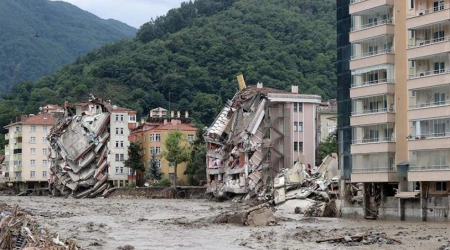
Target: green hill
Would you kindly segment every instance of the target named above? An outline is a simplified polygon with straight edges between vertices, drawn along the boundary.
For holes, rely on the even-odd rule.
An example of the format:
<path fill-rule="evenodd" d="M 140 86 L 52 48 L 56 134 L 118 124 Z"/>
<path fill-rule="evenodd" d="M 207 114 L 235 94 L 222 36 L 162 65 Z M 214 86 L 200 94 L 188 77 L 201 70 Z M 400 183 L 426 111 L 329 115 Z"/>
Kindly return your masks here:
<path fill-rule="evenodd" d="M 24 112 L 34 113 L 41 104 L 52 103 L 62 104 L 63 100 L 76 101 L 85 100 L 89 92 L 120 105 L 136 109 L 143 115 L 147 113 L 149 109 L 160 106 L 168 108 L 170 99 L 171 108 L 177 110 L 190 110 L 196 122 L 208 125 L 214 118 L 222 103 L 233 96 L 237 88 L 236 75 L 243 73 L 247 84 L 256 84 L 259 80 L 266 86 L 289 90 L 291 85 L 296 84 L 301 92 L 306 93 L 318 94 L 327 99 L 335 97 L 335 73 L 334 64 L 336 56 L 335 48 L 336 30 L 334 0 L 199 0 L 182 4 L 181 8 L 170 10 L 167 15 L 156 19 L 142 26 L 134 40 L 124 40 L 104 46 L 91 52 L 53 74 L 39 79 L 35 82 L 25 82 L 14 88 L 12 93 L 4 96 L 4 100 L 0 104 L 0 125 L 6 124 L 14 115 Z"/>
<path fill-rule="evenodd" d="M 84 55 L 88 52 L 105 44 L 121 39 L 134 37 L 138 30 L 116 20 L 104 20 L 88 12 L 82 10 L 77 7 L 65 2 L 42 0 L 1 0 L 0 5 L 0 91 L 8 91 L 12 84 L 27 80 L 35 80 L 39 77 L 53 73 L 66 64 L 73 61 L 79 56 Z M 32 35 L 37 32 L 37 36 Z"/>

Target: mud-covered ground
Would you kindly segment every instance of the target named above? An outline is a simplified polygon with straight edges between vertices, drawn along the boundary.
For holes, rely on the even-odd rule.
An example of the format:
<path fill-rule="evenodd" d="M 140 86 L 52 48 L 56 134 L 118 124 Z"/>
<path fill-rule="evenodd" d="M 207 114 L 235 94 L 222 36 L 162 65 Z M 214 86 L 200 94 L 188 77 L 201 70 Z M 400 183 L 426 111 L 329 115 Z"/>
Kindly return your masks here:
<path fill-rule="evenodd" d="M 84 249 L 123 249 L 127 245 L 132 246 L 136 249 L 307 249 L 436 249 L 447 242 L 450 237 L 450 228 L 448 223 L 418 222 L 400 222 L 353 220 L 348 220 L 333 218 L 305 218 L 292 212 L 278 211 L 274 214 L 280 219 L 278 225 L 265 227 L 245 227 L 227 224 L 212 224 L 211 219 L 222 212 L 236 209 L 231 202 L 220 203 L 202 200 L 159 200 L 125 199 L 87 199 L 77 200 L 69 198 L 27 197 L 19 197 L 1 196 L 0 201 L 12 205 L 17 204 L 30 213 L 45 227 L 52 231 L 59 232 L 62 237 L 72 238 Z M 403 241 L 401 245 L 368 245 L 350 246 L 326 243 L 314 243 L 319 239 L 341 236 L 346 234 L 353 235 L 362 234 L 369 231 L 384 232 L 390 237 Z"/>

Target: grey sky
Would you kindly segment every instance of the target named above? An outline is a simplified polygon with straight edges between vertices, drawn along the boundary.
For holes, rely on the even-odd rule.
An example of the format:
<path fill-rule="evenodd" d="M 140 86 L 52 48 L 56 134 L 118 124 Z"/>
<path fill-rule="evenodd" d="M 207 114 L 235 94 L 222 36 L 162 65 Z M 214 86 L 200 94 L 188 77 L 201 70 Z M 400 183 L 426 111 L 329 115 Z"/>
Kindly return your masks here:
<path fill-rule="evenodd" d="M 181 3 L 189 0 L 62 0 L 77 6 L 82 9 L 92 13 L 104 19 L 112 18 L 123 22 L 131 26 L 138 28 L 143 24 L 149 21 L 152 17 L 155 18 L 166 14 L 168 10 L 179 7 Z"/>

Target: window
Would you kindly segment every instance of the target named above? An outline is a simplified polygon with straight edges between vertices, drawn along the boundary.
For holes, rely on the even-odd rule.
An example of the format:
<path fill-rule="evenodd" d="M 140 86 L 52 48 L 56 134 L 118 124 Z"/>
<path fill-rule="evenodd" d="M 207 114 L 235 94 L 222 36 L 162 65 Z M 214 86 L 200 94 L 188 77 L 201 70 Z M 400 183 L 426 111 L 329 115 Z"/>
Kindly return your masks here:
<path fill-rule="evenodd" d="M 19 132 L 20 131 L 20 127 L 18 126 L 15 127 L 15 132 Z"/>
<path fill-rule="evenodd" d="M 35 175 L 35 171 L 30 171 L 30 178 L 35 178 L 36 176 Z"/>
<path fill-rule="evenodd" d="M 31 144 L 35 144 L 36 142 L 36 138 L 34 137 L 30 137 L 30 142 Z"/>
<path fill-rule="evenodd" d="M 129 121 L 134 122 L 136 121 L 136 116 L 132 115 L 134 116 L 129 116 Z"/>
<path fill-rule="evenodd" d="M 159 155 L 161 152 L 161 148 L 159 147 L 151 147 L 150 150 L 150 154 L 154 154 Z"/>
<path fill-rule="evenodd" d="M 414 7 L 414 1 L 416 0 L 410 0 L 410 9 L 413 9 Z"/>
<path fill-rule="evenodd" d="M 49 155 L 48 154 L 47 148 L 45 148 L 42 150 L 42 154 L 45 156 Z"/>
<path fill-rule="evenodd" d="M 36 153 L 36 149 L 35 148 L 31 148 L 30 151 L 30 153 L 31 155 L 35 155 Z"/>
<path fill-rule="evenodd" d="M 36 126 L 32 125 L 34 126 L 31 126 L 31 132 L 36 132 Z"/>
<path fill-rule="evenodd" d="M 302 132 L 303 130 L 303 122 L 294 122 L 294 132 Z"/>
<path fill-rule="evenodd" d="M 169 180 L 174 180 L 175 178 L 174 173 L 169 173 Z"/>
<path fill-rule="evenodd" d="M 303 107 L 303 103 L 294 103 L 294 112 L 302 112 Z"/>
<path fill-rule="evenodd" d="M 119 133 L 119 128 L 116 128 L 116 135 L 120 134 Z"/>
<path fill-rule="evenodd" d="M 442 0 L 438 0 L 440 1 L 435 1 L 433 4 L 434 8 L 434 12 L 435 11 L 443 10 L 444 8 L 444 1 Z"/>
<path fill-rule="evenodd" d="M 294 142 L 294 151 L 303 151 L 303 142 Z"/>
<path fill-rule="evenodd" d="M 187 140 L 190 142 L 194 142 L 194 135 L 190 134 L 187 136 Z"/>
<path fill-rule="evenodd" d="M 437 31 L 433 33 L 433 41 L 436 42 L 443 41 L 444 39 L 444 32 L 443 30 L 441 31 Z"/>
<path fill-rule="evenodd" d="M 45 178 L 47 177 L 47 171 L 43 171 L 42 173 L 42 177 Z"/>
<path fill-rule="evenodd" d="M 118 161 L 123 162 L 124 160 L 124 154 L 115 154 L 115 161 L 120 162 Z"/>
<path fill-rule="evenodd" d="M 445 63 L 443 62 L 435 62 L 434 65 L 434 74 L 440 74 L 445 72 Z"/>
<path fill-rule="evenodd" d="M 47 167 L 47 160 L 43 160 L 42 163 L 43 167 Z"/>
<path fill-rule="evenodd" d="M 373 46 L 369 46 L 369 55 L 376 55 L 378 52 L 378 46 L 376 45 L 371 45 Z"/>
<path fill-rule="evenodd" d="M 122 167 L 120 167 L 120 174 L 124 174 L 124 168 Z"/>
<path fill-rule="evenodd" d="M 123 144 L 124 146 L 123 142 L 124 141 L 116 141 L 116 148 L 123 148 Z"/>
<path fill-rule="evenodd" d="M 47 132 L 48 131 L 48 127 L 47 126 L 43 126 L 43 132 Z"/>
<path fill-rule="evenodd" d="M 445 103 L 445 93 L 434 93 L 434 104 L 437 105 L 444 105 Z"/>
<path fill-rule="evenodd" d="M 119 174 L 119 167 L 116 167 L 115 172 L 117 174 Z"/>
<path fill-rule="evenodd" d="M 120 128 L 120 134 L 123 135 L 124 133 L 124 132 L 123 128 Z"/>
<path fill-rule="evenodd" d="M 30 166 L 33 167 L 36 165 L 36 161 L 33 159 L 34 160 L 30 160 Z"/>
<path fill-rule="evenodd" d="M 436 182 L 435 185 L 435 191 L 446 191 L 447 189 L 447 182 Z"/>
<path fill-rule="evenodd" d="M 124 120 L 124 115 L 120 115 L 120 121 L 123 122 Z"/>
<path fill-rule="evenodd" d="M 47 141 L 46 137 L 43 137 L 42 143 L 47 143 Z"/>
<path fill-rule="evenodd" d="M 150 137 L 150 141 L 153 142 L 157 142 L 161 141 L 161 134 L 151 134 Z"/>
<path fill-rule="evenodd" d="M 119 121 L 119 115 L 115 115 L 115 121 Z"/>

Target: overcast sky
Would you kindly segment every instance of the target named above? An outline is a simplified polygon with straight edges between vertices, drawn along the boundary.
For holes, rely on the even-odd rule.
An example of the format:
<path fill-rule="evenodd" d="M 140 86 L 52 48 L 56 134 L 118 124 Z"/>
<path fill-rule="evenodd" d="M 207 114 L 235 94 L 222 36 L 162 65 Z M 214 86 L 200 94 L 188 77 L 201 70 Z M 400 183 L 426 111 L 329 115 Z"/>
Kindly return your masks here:
<path fill-rule="evenodd" d="M 189 0 L 62 0 L 77 6 L 82 9 L 90 12 L 104 19 L 112 18 L 123 22 L 131 26 L 138 28 L 143 24 L 149 21 L 152 17 L 155 18 L 166 14 L 169 9 L 179 7 L 181 3 Z"/>

